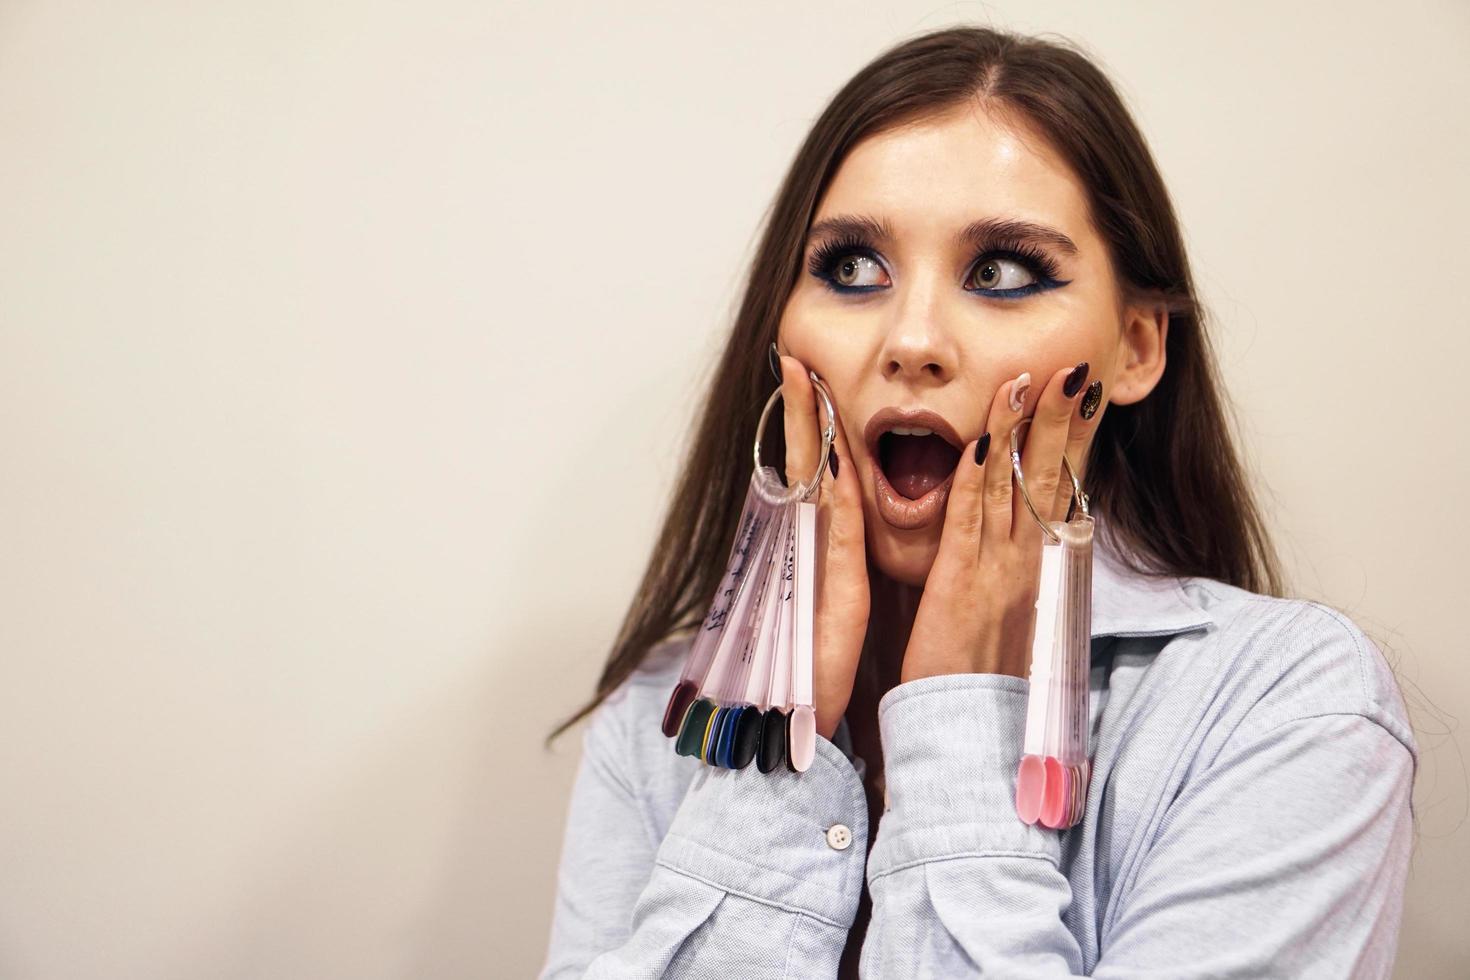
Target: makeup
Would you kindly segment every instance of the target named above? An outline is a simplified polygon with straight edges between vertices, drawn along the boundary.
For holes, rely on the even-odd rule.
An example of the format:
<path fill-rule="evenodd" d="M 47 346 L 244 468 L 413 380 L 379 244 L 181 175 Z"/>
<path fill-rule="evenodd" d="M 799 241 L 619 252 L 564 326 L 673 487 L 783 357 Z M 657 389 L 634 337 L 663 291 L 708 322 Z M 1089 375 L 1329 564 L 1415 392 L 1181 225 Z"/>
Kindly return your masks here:
<path fill-rule="evenodd" d="M 934 523 L 943 512 L 953 481 L 953 472 L 944 481 L 917 500 L 911 500 L 898 493 L 888 482 L 880 465 L 870 455 L 869 464 L 875 490 L 875 497 L 879 514 L 887 524 L 899 530 L 916 530 Z"/>
<path fill-rule="evenodd" d="M 868 449 L 868 461 L 878 513 L 887 524 L 899 530 L 916 530 L 936 522 L 943 513 L 964 444 L 951 424 L 941 414 L 925 408 L 889 406 L 877 411 L 864 426 L 864 441 Z"/>

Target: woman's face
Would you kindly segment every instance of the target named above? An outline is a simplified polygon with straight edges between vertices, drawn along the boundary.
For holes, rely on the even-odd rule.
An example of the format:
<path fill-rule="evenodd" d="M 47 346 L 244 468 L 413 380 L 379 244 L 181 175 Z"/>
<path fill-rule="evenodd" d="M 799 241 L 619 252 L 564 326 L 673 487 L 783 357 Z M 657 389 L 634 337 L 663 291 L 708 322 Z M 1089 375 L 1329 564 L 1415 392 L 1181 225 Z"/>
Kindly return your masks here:
<path fill-rule="evenodd" d="M 947 491 L 938 485 L 955 468 L 961 447 L 985 432 L 986 414 L 997 388 L 1027 370 L 1034 379 L 1022 415 L 1031 415 L 1045 380 L 1061 367 L 1090 362 L 1086 382 L 1103 381 L 1103 403 L 1138 401 L 1162 374 L 1163 318 L 1124 310 L 1104 243 L 1091 227 L 1084 190 L 1068 168 L 1040 138 L 968 106 L 935 119 L 870 137 L 848 153 L 816 210 L 803 257 L 803 270 L 780 320 L 778 347 L 819 373 L 834 396 L 847 436 L 863 490 L 867 551 L 877 567 L 896 581 L 922 586 L 935 557 L 943 525 L 944 508 L 908 504 L 934 490 L 930 505 Z M 939 416 L 925 424 L 936 436 L 880 434 L 894 424 L 878 417 L 884 409 L 927 410 Z M 896 507 L 880 503 L 880 493 L 899 496 Z M 1083 479 L 1083 457 L 1070 459 Z"/>

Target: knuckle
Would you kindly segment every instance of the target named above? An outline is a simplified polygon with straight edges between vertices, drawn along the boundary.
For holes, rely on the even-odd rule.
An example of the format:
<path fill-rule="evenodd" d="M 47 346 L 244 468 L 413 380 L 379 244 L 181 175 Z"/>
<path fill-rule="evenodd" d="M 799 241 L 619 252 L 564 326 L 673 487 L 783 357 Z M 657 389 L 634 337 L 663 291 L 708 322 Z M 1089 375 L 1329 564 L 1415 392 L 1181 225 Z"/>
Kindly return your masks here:
<path fill-rule="evenodd" d="M 1059 479 L 1055 476 L 1042 475 L 1032 481 L 1030 488 L 1034 497 L 1049 502 L 1056 497 L 1059 486 Z"/>
<path fill-rule="evenodd" d="M 955 522 L 956 530 L 966 537 L 971 537 L 979 534 L 983 526 L 983 514 L 978 511 L 967 511 L 957 515 Z"/>
<path fill-rule="evenodd" d="M 983 504 L 986 508 L 1003 509 L 1010 507 L 1011 489 L 1009 481 L 1003 482 L 987 483 L 982 492 Z"/>

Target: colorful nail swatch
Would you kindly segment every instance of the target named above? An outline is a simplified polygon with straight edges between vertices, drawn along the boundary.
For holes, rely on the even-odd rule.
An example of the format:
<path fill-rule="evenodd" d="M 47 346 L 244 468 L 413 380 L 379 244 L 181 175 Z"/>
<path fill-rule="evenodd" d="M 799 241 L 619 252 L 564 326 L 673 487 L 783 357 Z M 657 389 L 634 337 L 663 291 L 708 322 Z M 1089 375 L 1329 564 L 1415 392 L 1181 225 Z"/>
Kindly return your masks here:
<path fill-rule="evenodd" d="M 1090 775 L 1090 689 L 1092 558 L 1094 521 L 1084 513 L 1070 521 L 1048 523 L 1061 543 L 1044 540 L 1022 752 L 1016 779 L 1016 809 L 1023 822 L 1057 829 L 1071 827 L 1083 818 Z"/>
<path fill-rule="evenodd" d="M 693 641 L 683 674 L 670 696 L 662 722 L 662 733 L 675 740 L 675 751 L 718 767 L 744 769 L 754 761 L 759 772 L 768 773 L 783 768 L 802 773 L 814 762 L 817 738 L 813 697 L 813 655 L 816 506 L 815 500 L 786 501 L 789 491 L 771 466 L 756 468 L 726 569 L 701 629 Z"/>

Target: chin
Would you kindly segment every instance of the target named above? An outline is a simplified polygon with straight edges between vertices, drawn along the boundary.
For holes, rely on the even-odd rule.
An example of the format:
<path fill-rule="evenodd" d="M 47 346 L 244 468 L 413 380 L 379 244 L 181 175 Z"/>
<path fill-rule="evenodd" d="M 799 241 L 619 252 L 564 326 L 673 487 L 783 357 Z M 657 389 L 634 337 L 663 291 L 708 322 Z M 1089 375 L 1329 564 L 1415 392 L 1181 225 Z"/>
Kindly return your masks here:
<path fill-rule="evenodd" d="M 923 588 L 937 553 L 942 520 L 929 527 L 910 531 L 901 530 L 888 525 L 870 503 L 865 509 L 865 539 L 868 556 L 873 566 L 894 581 L 907 585 Z"/>

